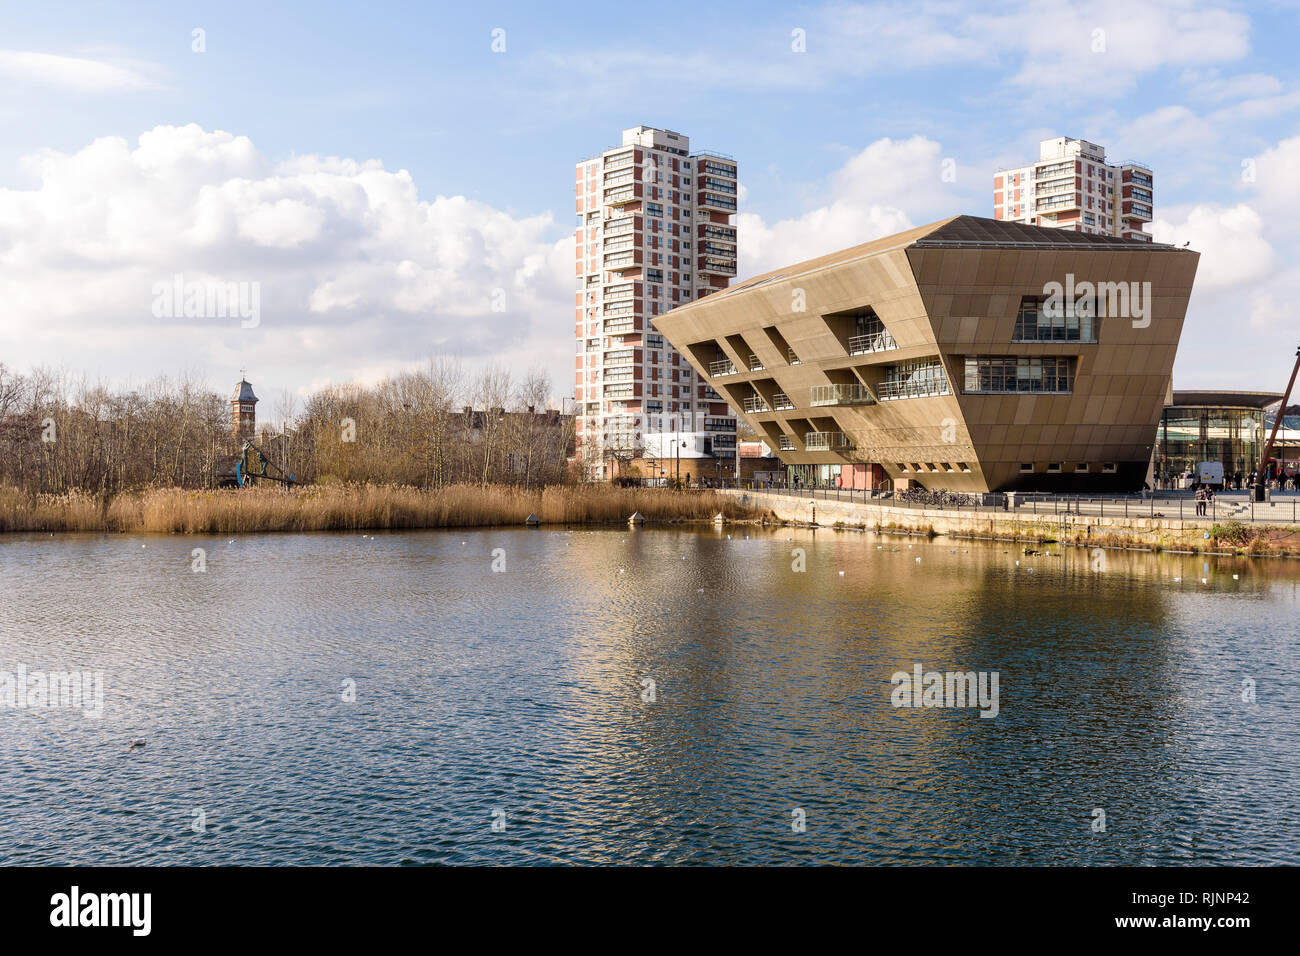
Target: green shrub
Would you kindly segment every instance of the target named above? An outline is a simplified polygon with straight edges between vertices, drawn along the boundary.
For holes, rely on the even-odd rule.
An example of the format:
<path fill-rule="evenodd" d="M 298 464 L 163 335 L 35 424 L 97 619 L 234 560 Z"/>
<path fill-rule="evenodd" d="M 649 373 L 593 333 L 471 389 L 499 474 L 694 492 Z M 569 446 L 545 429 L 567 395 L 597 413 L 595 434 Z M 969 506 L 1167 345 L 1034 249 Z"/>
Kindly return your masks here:
<path fill-rule="evenodd" d="M 1213 539 L 1235 545 L 1246 545 L 1254 536 L 1254 532 L 1243 523 L 1235 520 L 1230 520 L 1222 523 L 1215 523 L 1210 530 L 1210 534 Z"/>

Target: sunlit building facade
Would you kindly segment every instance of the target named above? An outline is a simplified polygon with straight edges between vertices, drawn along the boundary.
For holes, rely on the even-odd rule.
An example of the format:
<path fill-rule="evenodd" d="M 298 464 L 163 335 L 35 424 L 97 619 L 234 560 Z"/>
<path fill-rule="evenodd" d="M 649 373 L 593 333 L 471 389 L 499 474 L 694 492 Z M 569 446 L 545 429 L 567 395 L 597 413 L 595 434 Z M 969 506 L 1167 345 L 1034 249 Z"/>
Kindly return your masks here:
<path fill-rule="evenodd" d="M 641 126 L 623 130 L 622 144 L 576 165 L 576 343 L 575 378 L 577 456 L 588 479 L 608 479 L 635 468 L 648 457 L 679 459 L 684 447 L 696 462 L 694 475 L 734 472 L 737 419 L 723 398 L 708 386 L 656 328 L 657 319 L 670 310 L 726 288 L 736 273 L 737 166 L 733 157 L 707 150 L 692 152 L 687 136 L 670 130 Z"/>
<path fill-rule="evenodd" d="M 1199 254 L 1193 251 L 1137 240 L 959 216 L 758 276 L 662 316 L 656 324 L 710 386 L 717 390 L 802 481 L 858 488 L 911 488 L 975 492 L 1022 490 L 1138 490 L 1148 478 Z M 1052 299 L 1055 286 L 1109 288 L 1107 300 Z"/>

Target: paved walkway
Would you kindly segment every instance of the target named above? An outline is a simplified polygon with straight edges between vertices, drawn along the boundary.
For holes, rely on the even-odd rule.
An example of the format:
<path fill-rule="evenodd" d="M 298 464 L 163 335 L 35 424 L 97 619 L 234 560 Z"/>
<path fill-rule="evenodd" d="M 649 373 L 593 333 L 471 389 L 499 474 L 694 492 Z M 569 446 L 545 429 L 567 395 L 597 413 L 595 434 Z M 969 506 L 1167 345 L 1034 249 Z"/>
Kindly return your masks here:
<path fill-rule="evenodd" d="M 800 498 L 853 503 L 931 512 L 935 511 L 989 515 L 996 513 L 1024 515 L 1072 515 L 1112 518 L 1147 518 L 1212 523 L 1233 520 L 1245 523 L 1300 524 L 1300 492 L 1273 492 L 1268 502 L 1254 502 L 1246 491 L 1221 492 L 1208 505 L 1205 516 L 1196 515 L 1196 502 L 1191 492 L 1158 492 L 1147 498 L 1139 496 L 1016 496 L 1013 513 L 1002 496 L 989 496 L 990 504 L 982 504 L 978 495 L 944 495 L 932 500 L 915 501 L 889 496 L 873 496 L 871 492 L 849 489 L 795 489 L 768 487 L 742 490 Z"/>

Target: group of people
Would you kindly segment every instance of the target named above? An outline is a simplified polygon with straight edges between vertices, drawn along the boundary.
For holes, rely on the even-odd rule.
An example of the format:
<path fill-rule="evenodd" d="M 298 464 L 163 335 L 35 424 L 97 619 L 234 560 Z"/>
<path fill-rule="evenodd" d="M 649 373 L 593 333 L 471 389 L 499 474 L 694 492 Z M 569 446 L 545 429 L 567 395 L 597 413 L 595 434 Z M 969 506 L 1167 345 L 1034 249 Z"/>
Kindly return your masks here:
<path fill-rule="evenodd" d="M 1212 487 L 1208 485 L 1202 484 L 1197 487 L 1195 494 L 1196 516 L 1206 516 L 1208 512 L 1208 508 L 1214 497 L 1214 492 Z"/>

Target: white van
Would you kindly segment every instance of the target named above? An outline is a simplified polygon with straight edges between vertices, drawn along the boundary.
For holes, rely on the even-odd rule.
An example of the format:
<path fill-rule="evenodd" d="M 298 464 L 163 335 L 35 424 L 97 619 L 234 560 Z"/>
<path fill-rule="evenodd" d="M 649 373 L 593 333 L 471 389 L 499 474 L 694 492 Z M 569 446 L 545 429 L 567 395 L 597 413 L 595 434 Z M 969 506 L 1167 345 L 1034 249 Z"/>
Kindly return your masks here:
<path fill-rule="evenodd" d="M 1216 461 L 1204 461 L 1197 464 L 1197 480 L 1202 484 L 1221 488 L 1224 483 L 1224 471 L 1222 462 Z"/>

